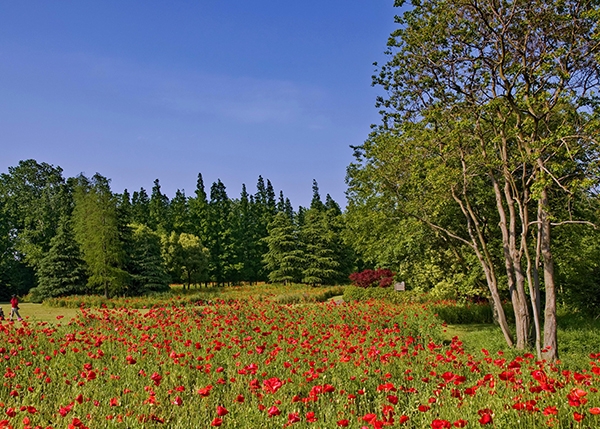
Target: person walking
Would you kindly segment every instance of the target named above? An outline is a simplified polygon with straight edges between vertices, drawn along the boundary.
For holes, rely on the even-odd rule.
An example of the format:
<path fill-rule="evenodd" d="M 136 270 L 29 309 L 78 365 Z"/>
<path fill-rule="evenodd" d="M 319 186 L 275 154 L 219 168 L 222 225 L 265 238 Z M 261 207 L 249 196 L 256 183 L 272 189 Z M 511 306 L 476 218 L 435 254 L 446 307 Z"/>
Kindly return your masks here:
<path fill-rule="evenodd" d="M 11 311 L 9 319 L 11 321 L 13 320 L 13 316 L 17 317 L 18 321 L 22 321 L 22 318 L 19 313 L 19 302 L 17 297 L 13 294 L 10 302 L 11 304 Z"/>

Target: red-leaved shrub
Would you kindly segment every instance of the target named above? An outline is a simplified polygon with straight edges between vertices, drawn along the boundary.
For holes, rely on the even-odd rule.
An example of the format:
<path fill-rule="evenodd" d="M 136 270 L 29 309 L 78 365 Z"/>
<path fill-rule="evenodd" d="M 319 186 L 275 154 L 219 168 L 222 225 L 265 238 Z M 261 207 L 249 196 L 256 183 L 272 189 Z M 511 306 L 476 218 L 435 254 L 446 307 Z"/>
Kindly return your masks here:
<path fill-rule="evenodd" d="M 349 277 L 353 285 L 364 288 L 371 287 L 388 287 L 393 284 L 395 273 L 388 269 L 380 269 L 372 270 L 368 269 L 361 272 L 352 273 Z"/>

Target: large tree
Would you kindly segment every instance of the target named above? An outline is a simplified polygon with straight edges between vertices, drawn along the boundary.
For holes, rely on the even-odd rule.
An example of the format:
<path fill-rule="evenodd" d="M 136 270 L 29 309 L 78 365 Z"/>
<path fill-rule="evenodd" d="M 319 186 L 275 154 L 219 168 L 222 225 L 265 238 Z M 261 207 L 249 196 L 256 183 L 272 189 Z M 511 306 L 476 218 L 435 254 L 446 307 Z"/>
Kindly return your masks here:
<path fill-rule="evenodd" d="M 75 204 L 73 215 L 73 223 L 76 239 L 79 244 L 88 268 L 89 277 L 88 282 L 90 289 L 98 291 L 107 297 L 124 292 L 129 279 L 127 272 L 123 269 L 125 256 L 120 238 L 119 223 L 117 213 L 117 198 L 111 191 L 108 179 L 96 173 L 90 180 L 81 174 L 78 178 L 74 194 Z"/>
<path fill-rule="evenodd" d="M 400 25 L 388 41 L 390 59 L 374 78 L 374 83 L 382 86 L 388 94 L 377 101 L 384 120 L 363 147 L 358 149 L 359 161 L 348 169 L 351 193 L 361 188 L 361 176 L 369 176 L 371 195 L 391 198 L 391 216 L 402 217 L 411 216 L 471 249 L 482 268 L 507 343 L 512 346 L 513 340 L 500 304 L 500 277 L 506 278 L 515 314 L 516 347 L 526 348 L 532 315 L 535 328 L 538 353 L 542 355 L 540 329 L 544 326 L 543 357 L 557 359 L 556 318 L 556 286 L 551 241 L 553 225 L 586 221 L 552 209 L 554 198 L 561 194 L 567 198 L 581 195 L 581 189 L 593 190 L 597 157 L 597 92 L 600 82 L 598 55 L 598 2 L 578 0 L 555 1 L 527 0 L 460 0 L 452 2 L 412 1 L 412 7 L 396 20 Z M 442 213 L 457 211 L 464 220 L 459 224 Z M 540 286 L 545 289 L 545 310 L 541 321 Z"/>
<path fill-rule="evenodd" d="M 21 254 L 27 264 L 36 269 L 50 247 L 50 242 L 56 231 L 56 226 L 61 215 L 65 213 L 70 213 L 70 200 L 68 199 L 61 168 L 30 159 L 19 162 L 18 166 L 8 168 L 8 173 L 0 173 L 0 196 L 3 201 L 3 223 L 11 232 L 10 240 L 15 251 Z"/>
<path fill-rule="evenodd" d="M 38 286 L 32 290 L 32 300 L 37 301 L 42 301 L 47 298 L 85 293 L 87 280 L 86 267 L 78 244 L 75 239 L 70 220 L 67 216 L 62 216 L 59 222 L 56 234 L 50 242 L 51 247 L 39 264 L 38 275 Z"/>
<path fill-rule="evenodd" d="M 300 241 L 297 227 L 289 216 L 284 211 L 278 212 L 268 227 L 269 235 L 263 239 L 269 249 L 263 256 L 265 267 L 269 272 L 268 277 L 271 282 L 278 282 L 286 284 L 290 282 L 299 282 L 302 278 L 302 271 L 305 260 L 304 252 Z"/>

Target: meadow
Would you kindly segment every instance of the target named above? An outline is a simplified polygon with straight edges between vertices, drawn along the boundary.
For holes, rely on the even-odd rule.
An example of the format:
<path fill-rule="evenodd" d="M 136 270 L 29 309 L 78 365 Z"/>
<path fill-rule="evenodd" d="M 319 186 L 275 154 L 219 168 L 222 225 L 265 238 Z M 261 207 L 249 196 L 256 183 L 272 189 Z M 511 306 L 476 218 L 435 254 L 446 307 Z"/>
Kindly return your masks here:
<path fill-rule="evenodd" d="M 213 297 L 193 303 L 184 298 L 203 292 L 186 292 L 150 305 L 84 305 L 77 307 L 22 304 L 25 322 L 1 322 L 0 354 L 4 381 L 0 389 L 0 428 L 209 428 L 285 428 L 380 428 L 390 426 L 417 428 L 488 427 L 600 427 L 600 352 L 570 351 L 576 359 L 553 364 L 537 360 L 533 354 L 502 349 L 492 325 L 448 325 L 436 314 L 436 304 L 425 302 L 390 303 L 382 299 L 340 303 L 337 291 L 317 288 L 285 292 L 260 285 L 255 296 L 242 289 L 212 291 Z M 574 333 L 564 330 L 560 334 L 567 343 L 577 340 L 577 321 L 572 319 Z M 289 293 L 297 298 L 282 298 Z"/>

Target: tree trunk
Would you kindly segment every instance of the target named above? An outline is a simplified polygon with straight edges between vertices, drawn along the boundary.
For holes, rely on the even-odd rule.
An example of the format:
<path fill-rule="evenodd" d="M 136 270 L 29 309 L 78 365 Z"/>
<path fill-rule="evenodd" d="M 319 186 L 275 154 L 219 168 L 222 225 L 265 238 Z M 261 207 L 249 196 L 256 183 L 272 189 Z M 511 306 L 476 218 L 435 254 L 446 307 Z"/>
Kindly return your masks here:
<path fill-rule="evenodd" d="M 539 204 L 538 218 L 541 228 L 541 241 L 540 246 L 543 259 L 544 283 L 546 294 L 545 300 L 544 323 L 544 347 L 542 351 L 542 357 L 547 360 L 553 361 L 558 359 L 557 327 L 556 312 L 556 292 L 553 261 L 551 249 L 551 229 L 550 220 L 546 211 L 548 204 L 547 188 L 543 188 Z"/>

